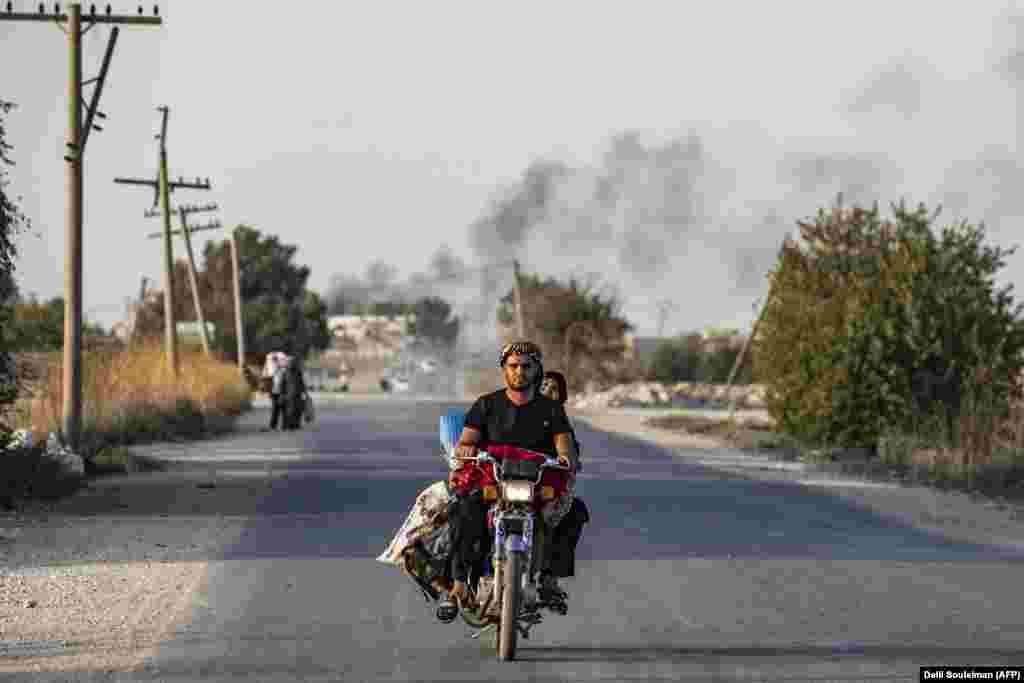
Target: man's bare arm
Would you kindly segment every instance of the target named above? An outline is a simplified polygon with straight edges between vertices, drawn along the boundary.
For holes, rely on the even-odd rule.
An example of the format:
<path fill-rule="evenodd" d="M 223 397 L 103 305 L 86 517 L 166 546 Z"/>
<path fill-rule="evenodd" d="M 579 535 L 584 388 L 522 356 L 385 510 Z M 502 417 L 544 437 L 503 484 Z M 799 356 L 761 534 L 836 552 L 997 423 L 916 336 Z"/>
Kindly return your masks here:
<path fill-rule="evenodd" d="M 475 428 L 469 427 L 464 427 L 458 443 L 456 445 L 455 452 L 456 458 L 472 458 L 477 454 L 478 446 L 481 439 L 481 432 Z M 453 464 L 453 470 L 449 476 L 449 483 L 453 480 L 455 474 L 464 463 L 457 462 Z"/>
<path fill-rule="evenodd" d="M 455 449 L 456 457 L 463 458 L 471 458 L 476 455 L 481 438 L 481 431 L 471 427 L 464 427 L 464 428 Z"/>
<path fill-rule="evenodd" d="M 480 442 L 481 432 L 475 428 L 466 426 L 463 429 L 458 445 L 463 446 L 475 445 Z"/>
<path fill-rule="evenodd" d="M 571 433 L 565 433 L 555 434 L 555 445 L 559 456 L 559 460 L 565 465 L 570 465 L 576 462 L 575 455 L 575 448 Z"/>

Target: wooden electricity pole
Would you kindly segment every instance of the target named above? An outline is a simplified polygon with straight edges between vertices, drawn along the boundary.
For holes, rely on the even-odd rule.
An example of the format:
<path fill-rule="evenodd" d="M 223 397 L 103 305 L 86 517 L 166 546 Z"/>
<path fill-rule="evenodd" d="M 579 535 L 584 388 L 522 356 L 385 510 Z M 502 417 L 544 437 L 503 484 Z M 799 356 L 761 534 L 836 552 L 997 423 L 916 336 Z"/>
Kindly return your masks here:
<path fill-rule="evenodd" d="M 191 243 L 190 233 L 197 229 L 213 229 L 222 227 L 219 223 L 215 222 L 209 225 L 192 228 L 188 226 L 187 218 L 189 214 L 207 211 L 214 211 L 218 208 L 215 203 L 202 206 L 179 206 L 177 210 L 181 224 L 181 231 L 173 231 L 173 234 L 183 234 L 188 261 L 189 275 L 196 317 L 200 327 L 200 337 L 205 356 L 210 356 L 209 338 L 205 321 L 198 284 L 198 279 L 193 249 Z M 148 217 L 162 216 L 162 212 L 148 211 L 144 214 Z"/>
<path fill-rule="evenodd" d="M 146 276 L 142 276 L 140 290 L 137 302 L 135 308 L 134 318 L 130 333 L 129 342 L 133 344 L 138 336 L 140 320 L 145 303 L 145 299 L 149 278 Z"/>
<path fill-rule="evenodd" d="M 519 261 L 516 259 L 512 261 L 514 274 L 514 292 L 516 315 L 516 319 L 518 335 L 520 340 L 525 339 L 525 328 L 523 310 L 523 302 L 520 279 L 520 270 Z"/>
<path fill-rule="evenodd" d="M 158 108 L 162 113 L 161 133 L 157 136 L 160 142 L 160 160 L 159 175 L 157 180 L 134 178 L 115 178 L 114 183 L 140 185 L 151 187 L 157 192 L 161 206 L 163 222 L 165 282 L 164 300 L 165 314 L 165 348 L 172 373 L 177 376 L 179 368 L 178 360 L 176 324 L 174 313 L 173 274 L 173 250 L 171 236 L 171 211 L 169 197 L 170 192 L 180 188 L 210 190 L 211 186 L 208 179 L 201 183 L 198 177 L 194 183 L 187 182 L 179 177 L 179 181 L 170 181 L 168 175 L 167 153 L 166 140 L 169 109 L 166 105 Z"/>
<path fill-rule="evenodd" d="M 664 326 L 670 311 L 677 309 L 677 305 L 672 301 L 667 299 L 659 302 L 657 306 L 658 310 L 658 336 L 660 339 L 663 335 Z"/>
<path fill-rule="evenodd" d="M 195 261 L 187 221 L 187 217 L 184 207 L 179 207 L 179 213 L 182 233 L 184 238 L 188 260 L 190 281 L 196 314 L 200 329 L 200 338 L 204 353 L 208 357 L 210 353 L 209 340 L 202 308 L 195 265 Z M 216 228 L 222 227 L 217 223 Z"/>
<path fill-rule="evenodd" d="M 245 380 L 245 351 L 244 324 L 242 310 L 240 276 L 238 249 L 236 232 L 232 230 L 230 237 L 229 244 L 233 273 L 234 303 L 235 311 L 237 347 L 239 371 L 243 380 Z M 206 225 L 187 228 L 187 232 L 193 232 L 223 228 L 218 220 Z M 160 238 L 164 233 L 149 233 L 148 238 Z M 174 230 L 171 234 L 181 234 L 185 230 Z M 200 208 L 199 210 L 210 210 L 209 206 Z"/>
<path fill-rule="evenodd" d="M 728 377 L 726 385 L 726 396 L 728 396 L 735 377 L 757 333 L 758 328 L 772 300 L 774 292 L 774 280 L 770 279 L 768 293 L 758 315 L 753 324 L 750 335 L 745 339 Z M 788 232 L 779 249 L 778 261 L 781 262 L 787 246 L 792 238 Z M 734 415 L 736 407 L 736 400 L 730 400 L 730 418 Z M 758 302 L 754 303 L 755 310 Z"/>
<path fill-rule="evenodd" d="M 241 297 L 241 289 L 239 255 L 239 250 L 237 242 L 237 231 L 232 229 L 230 237 L 230 246 L 233 272 L 234 276 L 234 294 L 237 348 L 239 371 L 243 381 L 247 381 L 245 370 L 245 362 L 246 352 L 243 315 Z"/>
<path fill-rule="evenodd" d="M 82 252 L 84 151 L 92 129 L 103 130 L 93 123 L 94 117 L 107 118 L 97 109 L 119 30 L 117 24 L 162 25 L 158 8 L 154 8 L 156 16 L 143 16 L 140 7 L 138 15 L 112 15 L 108 4 L 106 14 L 96 15 L 94 6 L 88 15 L 82 16 L 81 3 L 70 3 L 66 14 L 61 12 L 59 3 L 51 14 L 41 3 L 37 13 L 13 12 L 13 2 L 7 2 L 5 10 L 0 11 L 0 21 L 54 22 L 67 34 L 69 49 L 68 109 L 69 117 L 66 164 L 67 207 L 66 212 L 65 303 L 63 363 L 62 427 L 65 440 L 74 451 L 78 448 L 81 428 Z M 82 36 L 98 24 L 113 24 L 99 76 L 82 82 Z M 88 106 L 83 100 L 83 86 L 95 84 Z M 83 125 L 83 108 L 87 109 Z"/>

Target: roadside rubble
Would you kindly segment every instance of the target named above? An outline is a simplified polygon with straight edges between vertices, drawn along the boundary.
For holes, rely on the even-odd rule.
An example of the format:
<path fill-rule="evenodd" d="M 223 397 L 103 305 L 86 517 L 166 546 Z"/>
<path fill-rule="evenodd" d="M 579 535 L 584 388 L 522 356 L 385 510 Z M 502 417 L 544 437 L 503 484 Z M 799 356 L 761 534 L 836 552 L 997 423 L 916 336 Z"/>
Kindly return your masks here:
<path fill-rule="evenodd" d="M 719 384 L 708 384 L 687 382 L 667 383 L 648 381 L 639 381 L 617 385 L 605 390 L 590 390 L 582 392 L 569 400 L 570 408 L 578 410 L 590 410 L 623 407 L 628 405 L 663 406 L 667 407 L 678 402 L 691 402 L 722 403 L 735 401 L 737 408 L 752 410 L 763 410 L 765 406 L 765 387 L 761 385 L 734 385 L 730 387 Z"/>
<path fill-rule="evenodd" d="M 84 476 L 85 472 L 84 459 L 73 451 L 62 442 L 58 434 L 52 432 L 44 436 L 44 433 L 21 429 L 13 432 L 11 438 L 3 450 L 43 448 L 43 456 L 53 460 L 60 464 L 63 473 L 73 476 Z"/>

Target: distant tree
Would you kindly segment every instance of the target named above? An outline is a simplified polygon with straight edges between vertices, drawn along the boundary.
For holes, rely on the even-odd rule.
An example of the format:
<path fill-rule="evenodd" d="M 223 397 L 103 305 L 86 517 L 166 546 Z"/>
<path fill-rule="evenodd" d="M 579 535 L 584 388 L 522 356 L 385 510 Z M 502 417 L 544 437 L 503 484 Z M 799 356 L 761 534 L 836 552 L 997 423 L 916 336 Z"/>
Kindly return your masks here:
<path fill-rule="evenodd" d="M 370 304 L 366 309 L 368 315 L 375 315 L 386 316 L 391 318 L 412 313 L 415 307 L 400 300 L 395 301 L 380 301 Z"/>
<path fill-rule="evenodd" d="M 598 291 L 595 281 L 583 282 L 572 276 L 566 284 L 551 277 L 543 279 L 537 274 L 522 273 L 520 279 L 525 335 L 539 343 L 545 352 L 545 366 L 549 369 L 558 369 L 565 373 L 571 388 L 582 389 L 590 381 L 604 386 L 625 379 L 626 366 L 623 361 L 626 348 L 625 334 L 635 328 L 621 313 L 621 302 L 615 293 Z M 497 313 L 499 323 L 515 327 L 514 290 L 510 290 L 500 301 Z"/>
<path fill-rule="evenodd" d="M 359 308 L 362 304 L 361 298 L 358 294 L 351 291 L 351 287 L 346 285 L 347 280 L 344 280 L 336 278 L 332 280 L 327 297 L 327 309 L 328 315 L 334 316 L 339 315 L 356 315 Z"/>
<path fill-rule="evenodd" d="M 724 346 L 703 353 L 700 358 L 700 366 L 699 373 L 700 381 L 711 383 L 725 383 L 740 353 L 740 349 L 732 346 Z M 733 384 L 738 385 L 750 384 L 752 380 L 752 366 L 746 358 L 733 379 Z"/>
<path fill-rule="evenodd" d="M 11 350 L 17 352 L 38 351 L 57 351 L 63 349 L 65 301 L 63 297 L 54 297 L 44 302 L 39 302 L 34 296 L 12 305 L 13 327 L 10 334 Z M 107 336 L 107 332 L 99 325 L 83 321 L 82 328 L 82 337 L 98 337 Z"/>
<path fill-rule="evenodd" d="M 412 312 L 415 318 L 410 327 L 411 334 L 418 339 L 436 347 L 447 348 L 453 347 L 458 337 L 461 322 L 457 316 L 452 316 L 452 306 L 440 297 L 424 297 L 417 301 Z"/>
<path fill-rule="evenodd" d="M 654 381 L 667 383 L 680 382 L 693 382 L 698 381 L 701 361 L 701 336 L 696 333 L 661 342 L 656 348 L 650 361 L 649 378 Z"/>
<path fill-rule="evenodd" d="M 308 349 L 322 351 L 330 345 L 331 333 L 327 323 L 327 305 L 317 292 L 307 290 L 303 304 L 303 330 L 308 336 Z"/>
<path fill-rule="evenodd" d="M 1024 369 L 1024 305 L 1014 302 L 1011 285 L 997 286 L 996 276 L 1014 250 L 986 244 L 986 229 L 964 221 L 939 227 L 937 212 L 892 203 L 892 216 L 886 219 L 877 207 L 843 206 L 841 200 L 828 210 L 820 209 L 813 221 L 799 221 L 800 240 L 786 240 L 771 276 L 772 292 L 753 348 L 755 375 L 767 387 L 766 407 L 783 430 L 810 442 L 848 446 L 873 446 L 886 433 L 916 434 L 931 412 L 946 414 L 944 428 L 955 445 L 961 428 L 961 409 L 965 419 L 1005 418 L 1022 395 L 1021 374 Z M 985 428 L 978 432 L 988 436 L 996 430 Z"/>
<path fill-rule="evenodd" d="M 310 268 L 294 264 L 297 246 L 283 244 L 277 236 L 265 235 L 250 226 L 241 225 L 236 229 L 247 352 L 257 354 L 280 350 L 304 356 L 313 350 L 325 350 L 331 341 L 326 322 L 327 308 L 321 298 L 306 287 Z M 233 359 L 237 351 L 234 294 L 234 279 L 229 240 L 209 241 L 204 248 L 204 268 L 198 274 L 200 293 L 205 320 L 215 324 L 218 332 L 213 343 L 214 349 Z M 175 316 L 180 321 L 195 321 L 196 317 L 185 261 L 179 261 L 175 267 Z M 163 335 L 163 299 L 158 297 L 148 304 L 140 318 L 140 332 L 145 336 Z"/>
<path fill-rule="evenodd" d="M 13 148 L 6 140 L 5 116 L 16 106 L 12 103 L 0 99 L 0 414 L 17 398 L 17 380 L 14 361 L 10 354 L 14 327 L 13 322 L 13 311 L 9 305 L 18 295 L 14 277 L 17 252 L 15 241 L 17 234 L 32 224 L 17 204 L 21 197 L 11 198 L 7 190 L 10 184 L 7 167 L 15 165 L 9 154 Z"/>

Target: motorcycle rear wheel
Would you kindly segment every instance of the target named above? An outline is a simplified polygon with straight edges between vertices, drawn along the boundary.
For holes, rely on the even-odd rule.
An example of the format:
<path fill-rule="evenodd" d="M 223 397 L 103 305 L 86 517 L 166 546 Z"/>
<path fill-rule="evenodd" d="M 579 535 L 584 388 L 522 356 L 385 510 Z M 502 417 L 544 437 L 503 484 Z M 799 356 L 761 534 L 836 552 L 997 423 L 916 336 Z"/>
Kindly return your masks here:
<path fill-rule="evenodd" d="M 515 658 L 518 632 L 518 621 L 521 593 L 522 571 L 525 558 L 522 552 L 514 551 L 508 553 L 505 569 L 502 577 L 503 581 L 500 623 L 497 640 L 499 661 L 510 661 Z"/>

